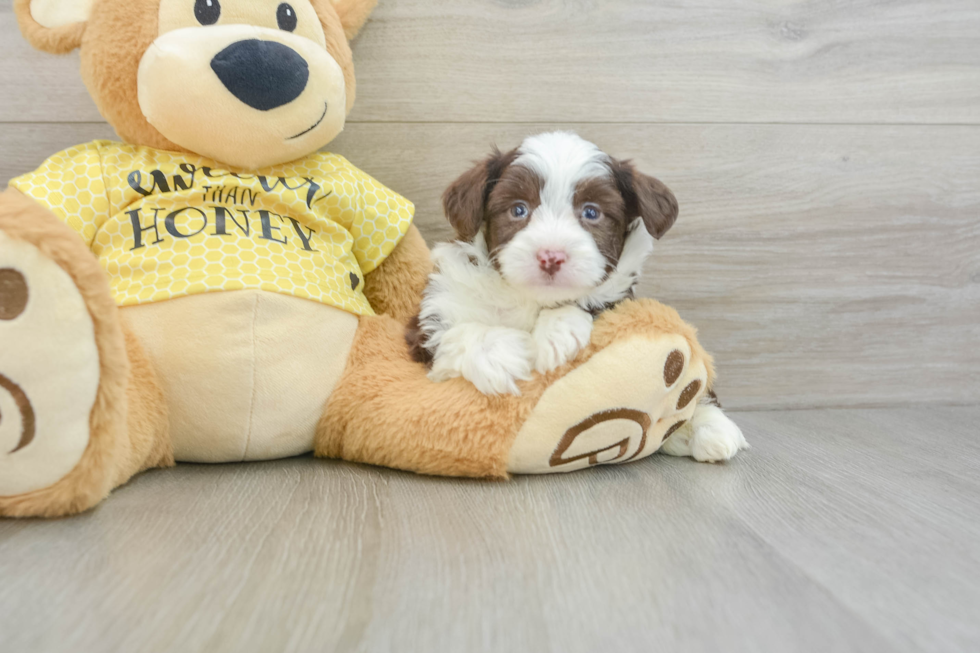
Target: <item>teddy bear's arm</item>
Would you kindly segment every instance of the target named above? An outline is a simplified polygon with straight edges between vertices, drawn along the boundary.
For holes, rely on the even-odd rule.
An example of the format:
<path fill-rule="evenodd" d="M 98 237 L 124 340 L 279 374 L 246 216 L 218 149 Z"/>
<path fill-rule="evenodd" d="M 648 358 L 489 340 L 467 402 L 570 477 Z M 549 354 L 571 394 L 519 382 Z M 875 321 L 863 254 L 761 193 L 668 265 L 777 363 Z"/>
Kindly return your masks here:
<path fill-rule="evenodd" d="M 364 293 L 376 313 L 388 315 L 398 320 L 406 320 L 416 313 L 432 267 L 429 250 L 424 240 L 416 227 L 412 225 L 390 255 L 376 268 L 365 276 Z"/>
<path fill-rule="evenodd" d="M 110 214 L 110 204 L 103 174 L 100 149 L 101 141 L 95 141 L 70 148 L 50 157 L 36 170 L 13 179 L 9 183 L 9 192 L 17 192 L 30 198 L 49 210 L 81 236 L 88 246 L 92 245 L 98 230 Z"/>

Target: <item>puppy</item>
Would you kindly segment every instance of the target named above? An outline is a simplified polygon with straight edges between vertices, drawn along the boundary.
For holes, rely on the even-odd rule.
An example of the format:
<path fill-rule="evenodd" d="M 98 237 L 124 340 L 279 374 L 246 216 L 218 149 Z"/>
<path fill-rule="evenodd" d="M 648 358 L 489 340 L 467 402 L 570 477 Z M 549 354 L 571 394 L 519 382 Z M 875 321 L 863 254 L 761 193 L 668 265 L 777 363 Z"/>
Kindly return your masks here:
<path fill-rule="evenodd" d="M 418 314 L 405 334 L 415 359 L 430 366 L 429 377 L 436 382 L 463 376 L 485 394 L 520 393 L 516 381 L 529 379 L 532 371 L 549 372 L 570 360 L 589 342 L 594 314 L 631 296 L 654 240 L 663 236 L 676 220 L 678 208 L 674 195 L 661 181 L 637 172 L 630 163 L 614 159 L 573 133 L 557 132 L 528 137 L 517 149 L 504 153 L 496 151 L 461 177 L 444 193 L 444 209 L 459 240 L 433 248 L 434 268 Z"/>

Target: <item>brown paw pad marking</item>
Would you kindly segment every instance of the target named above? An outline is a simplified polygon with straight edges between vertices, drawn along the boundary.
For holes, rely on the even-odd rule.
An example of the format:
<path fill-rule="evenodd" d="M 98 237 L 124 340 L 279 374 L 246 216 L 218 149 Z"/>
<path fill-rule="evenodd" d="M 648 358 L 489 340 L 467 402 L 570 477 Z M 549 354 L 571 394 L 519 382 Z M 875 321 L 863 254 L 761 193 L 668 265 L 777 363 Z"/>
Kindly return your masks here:
<path fill-rule="evenodd" d="M 24 276 L 16 270 L 9 268 L 0 269 L 0 320 L 12 320 L 20 315 L 26 307 L 28 299 L 28 288 Z"/>
<path fill-rule="evenodd" d="M 681 410 L 687 406 L 694 398 L 697 394 L 701 387 L 701 383 L 700 380 L 694 380 L 685 387 L 678 399 L 677 410 Z"/>
<path fill-rule="evenodd" d="M 599 455 L 605 452 L 618 449 L 616 456 L 606 462 L 626 462 L 633 459 L 644 449 L 648 430 L 651 424 L 651 419 L 647 413 L 632 409 L 621 408 L 606 410 L 592 415 L 567 430 L 549 460 L 550 467 L 554 467 L 575 462 L 584 458 L 588 458 L 589 465 L 597 465 Z M 627 458 L 623 459 L 629 449 L 631 438 L 627 437 L 606 447 L 566 458 L 564 456 L 579 435 L 606 421 L 623 419 L 632 421 L 639 425 L 642 433 L 639 444 L 633 454 Z"/>
<path fill-rule="evenodd" d="M 661 441 L 662 443 L 666 441 L 669 437 L 686 423 L 686 420 L 681 420 L 670 427 L 665 433 Z"/>
<path fill-rule="evenodd" d="M 683 372 L 685 364 L 685 358 L 683 353 L 678 350 L 673 350 L 667 357 L 664 368 L 664 379 L 665 385 L 669 388 L 674 384 Z"/>
<path fill-rule="evenodd" d="M 0 388 L 10 394 L 20 412 L 22 429 L 21 437 L 17 445 L 10 453 L 14 453 L 27 446 L 34 439 L 36 419 L 34 411 L 28 398 L 22 389 L 7 377 L 0 373 Z M 0 423 L 1 425 L 4 417 L 0 414 Z"/>

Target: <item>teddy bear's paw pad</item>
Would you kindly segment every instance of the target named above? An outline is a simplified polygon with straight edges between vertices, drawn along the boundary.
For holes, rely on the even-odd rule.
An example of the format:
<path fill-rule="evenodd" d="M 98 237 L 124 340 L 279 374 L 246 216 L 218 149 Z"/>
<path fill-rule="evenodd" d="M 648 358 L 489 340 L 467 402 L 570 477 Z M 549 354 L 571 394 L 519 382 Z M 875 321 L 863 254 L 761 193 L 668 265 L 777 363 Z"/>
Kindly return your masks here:
<path fill-rule="evenodd" d="M 508 469 L 511 473 L 545 473 L 573 471 L 600 464 L 617 464 L 639 459 L 654 453 L 663 441 L 690 419 L 706 386 L 707 374 L 703 360 L 693 359 L 690 346 L 682 336 L 670 334 L 656 337 L 633 337 L 613 343 L 549 387 L 518 433 L 510 454 Z"/>
<path fill-rule="evenodd" d="M 81 295 L 68 274 L 31 244 L 10 238 L 0 231 L 0 497 L 15 496 L 52 485 L 69 473 L 79 462 L 89 442 L 89 421 L 99 382 L 99 358 L 92 319 Z"/>

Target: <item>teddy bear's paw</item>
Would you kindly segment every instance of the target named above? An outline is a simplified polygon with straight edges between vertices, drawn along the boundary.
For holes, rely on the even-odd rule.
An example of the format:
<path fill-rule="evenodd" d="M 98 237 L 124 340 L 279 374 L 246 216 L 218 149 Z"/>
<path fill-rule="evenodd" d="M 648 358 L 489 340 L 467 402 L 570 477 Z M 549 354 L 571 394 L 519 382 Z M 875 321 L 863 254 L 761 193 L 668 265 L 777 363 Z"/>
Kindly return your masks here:
<path fill-rule="evenodd" d="M 740 429 L 719 407 L 711 405 L 698 405 L 692 418 L 665 441 L 662 448 L 663 453 L 676 456 L 689 456 L 700 462 L 716 463 L 728 460 L 735 456 L 739 451 L 750 447 Z"/>
<path fill-rule="evenodd" d="M 0 231 L 0 498 L 16 496 L 53 485 L 68 474 L 80 461 L 89 442 L 89 421 L 101 376 L 93 322 L 84 300 L 68 273 L 31 244 L 11 238 Z"/>
<path fill-rule="evenodd" d="M 679 335 L 666 334 L 657 336 L 634 336 L 617 341 L 593 355 L 589 360 L 559 379 L 547 389 L 519 432 L 510 453 L 508 471 L 512 473 L 544 473 L 572 471 L 600 464 L 615 464 L 640 459 L 657 451 L 662 442 L 692 417 L 699 398 L 706 389 L 707 373 L 704 361 L 693 356 L 687 340 Z"/>

